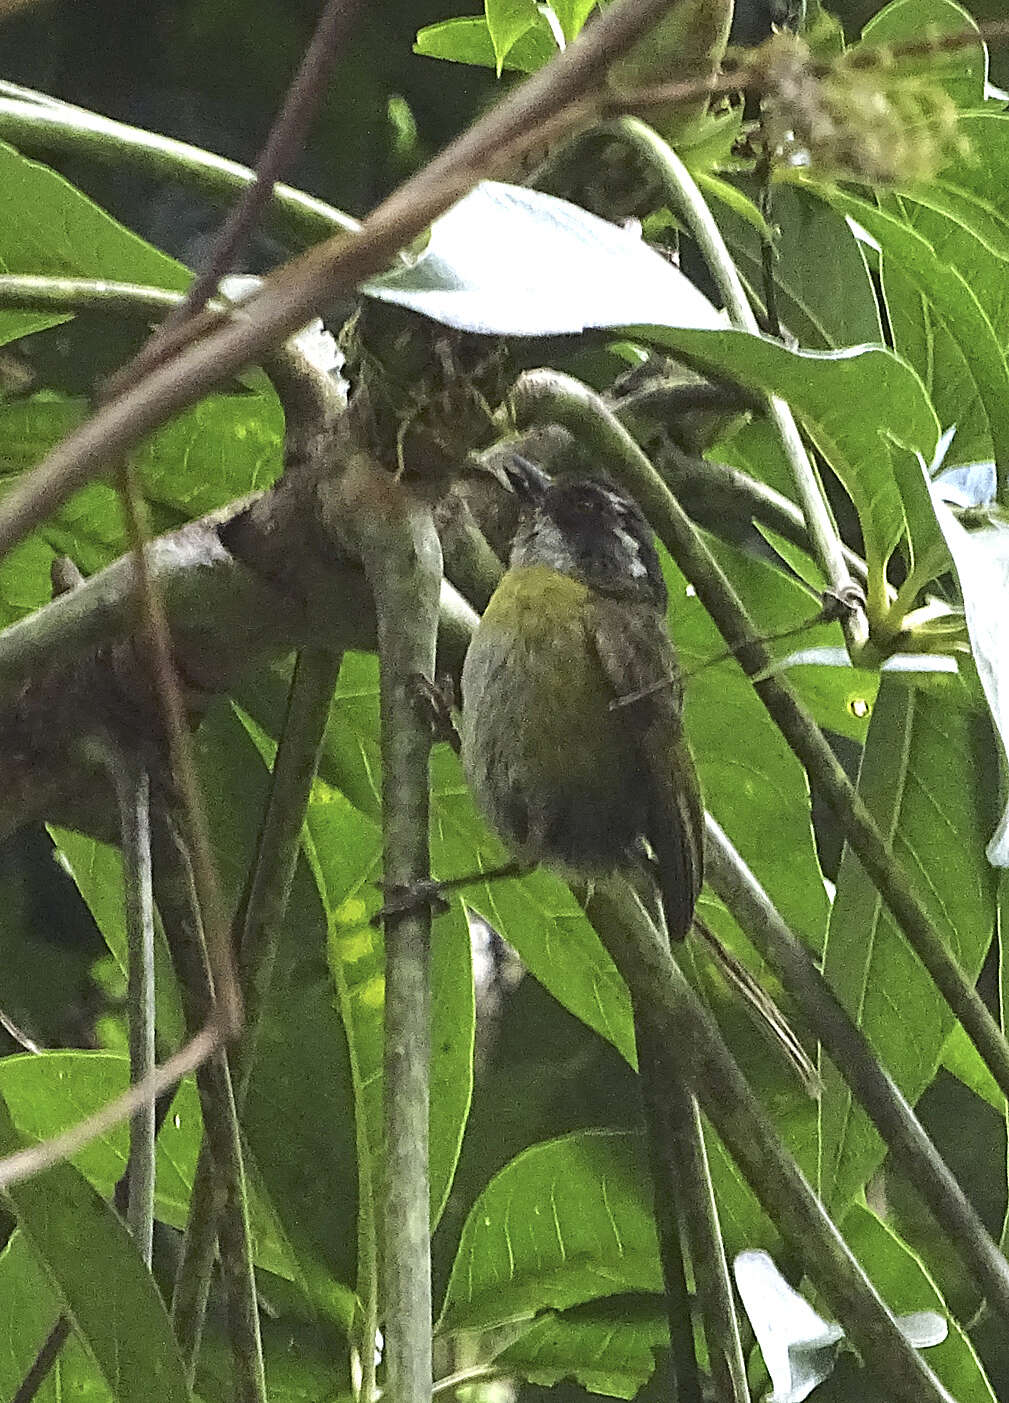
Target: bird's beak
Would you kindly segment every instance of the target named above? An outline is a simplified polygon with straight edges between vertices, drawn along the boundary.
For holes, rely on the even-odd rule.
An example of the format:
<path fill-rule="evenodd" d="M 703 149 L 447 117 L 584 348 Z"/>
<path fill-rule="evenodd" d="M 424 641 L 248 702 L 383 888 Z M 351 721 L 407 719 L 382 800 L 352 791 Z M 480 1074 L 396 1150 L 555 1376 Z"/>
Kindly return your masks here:
<path fill-rule="evenodd" d="M 508 491 L 512 493 L 524 503 L 535 504 L 551 484 L 551 479 L 538 465 L 513 450 L 507 450 L 484 456 L 482 466 Z"/>

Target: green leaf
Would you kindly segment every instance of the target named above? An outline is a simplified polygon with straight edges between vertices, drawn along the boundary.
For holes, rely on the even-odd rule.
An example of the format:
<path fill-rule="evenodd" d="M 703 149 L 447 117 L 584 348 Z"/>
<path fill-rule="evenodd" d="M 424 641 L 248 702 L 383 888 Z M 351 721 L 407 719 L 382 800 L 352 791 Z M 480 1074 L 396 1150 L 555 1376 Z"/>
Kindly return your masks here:
<path fill-rule="evenodd" d="M 921 1262 L 911 1251 L 878 1217 L 863 1206 L 855 1205 L 845 1215 L 842 1225 L 843 1235 L 891 1310 L 900 1314 L 928 1310 L 936 1311 L 947 1318 L 949 1331 L 945 1341 L 927 1350 L 927 1363 L 958 1403 L 995 1403 L 995 1397 L 968 1336 L 950 1315 L 942 1298 Z"/>
<path fill-rule="evenodd" d="M 306 865 L 299 862 L 280 938 L 263 1028 L 242 1123 L 259 1174 L 298 1263 L 300 1275 L 321 1315 L 346 1323 L 353 1306 L 346 1284 L 353 1281 L 356 1256 L 356 1181 L 354 1159 L 353 1095 L 343 1029 L 333 1001 L 325 959 L 326 923 L 316 886 Z M 244 887 L 265 800 L 268 776 L 262 756 L 230 703 L 223 700 L 212 705 L 195 738 L 198 768 L 225 900 L 233 910 Z"/>
<path fill-rule="evenodd" d="M 775 187 L 770 218 L 774 228 L 774 281 L 779 314 L 785 327 L 805 349 L 829 349 L 884 342 L 876 299 L 860 247 L 845 219 L 804 190 L 782 185 Z M 741 273 L 760 305 L 765 301 L 761 238 L 751 219 L 743 219 L 720 205 L 715 215 Z M 753 197 L 756 193 L 755 182 L 744 182 L 744 190 Z"/>
<path fill-rule="evenodd" d="M 928 694 L 900 687 L 884 676 L 872 719 L 859 777 L 859 793 L 891 842 L 896 860 L 906 868 L 937 929 L 972 980 L 978 975 L 994 931 L 993 875 L 984 856 L 986 777 L 991 767 L 990 752 L 975 715 Z M 913 1103 L 932 1080 L 954 1018 L 851 850 L 844 849 L 824 959 L 824 973 L 907 1098 Z M 827 1063 L 820 1106 L 822 1143 L 821 1195 L 836 1210 L 846 1205 L 882 1160 L 884 1151 L 878 1135 L 842 1080 Z"/>
<path fill-rule="evenodd" d="M 592 11 L 596 6 L 598 0 L 551 0 L 551 8 L 557 17 L 566 40 L 569 42 L 579 34 Z"/>
<path fill-rule="evenodd" d="M 882 262 L 882 283 L 896 351 L 919 372 L 926 386 L 941 424 L 946 427 L 956 425 L 956 433 L 950 457 L 952 462 L 965 463 L 992 458 L 992 443 L 987 414 L 963 352 L 913 282 L 892 257 Z"/>
<path fill-rule="evenodd" d="M 20 1225 L 36 1257 L 56 1287 L 81 1336 L 119 1403 L 188 1403 L 190 1397 L 181 1356 L 161 1297 L 121 1221 L 72 1165 L 62 1163 L 6 1190 Z M 0 1101 L 0 1152 L 12 1153 L 24 1143 L 16 1131 L 5 1104 Z"/>
<path fill-rule="evenodd" d="M 944 1044 L 941 1060 L 942 1067 L 990 1105 L 998 1114 L 1004 1114 L 1006 1109 L 1006 1098 L 998 1086 L 994 1077 L 960 1023 L 957 1023 Z"/>
<path fill-rule="evenodd" d="M 484 0 L 486 20 L 495 55 L 497 75 L 501 74 L 503 61 L 515 43 L 535 22 L 538 13 L 535 0 Z"/>
<path fill-rule="evenodd" d="M 7 272 L 118 279 L 183 292 L 192 277 L 186 268 L 127 229 L 59 175 L 43 165 L 22 156 L 6 144 L 0 142 L 0 187 L 5 191 L 0 220 L 0 260 Z"/>
<path fill-rule="evenodd" d="M 63 1132 L 126 1091 L 129 1084 L 129 1063 L 125 1055 L 87 1051 L 50 1051 L 0 1060 L 0 1089 L 18 1133 L 31 1140 L 41 1140 Z M 202 1120 L 196 1086 L 188 1079 L 180 1084 L 157 1140 L 155 1213 L 158 1219 L 180 1230 L 186 1226 L 190 1194 L 202 1136 Z M 129 1137 L 128 1124 L 124 1122 L 101 1135 L 73 1157 L 71 1161 L 103 1198 L 110 1199 L 116 1184 L 126 1169 Z M 287 1279 L 295 1279 L 298 1270 L 269 1203 L 251 1175 L 250 1220 L 256 1264 Z"/>
<path fill-rule="evenodd" d="M 71 830 L 50 827 L 49 832 L 64 865 L 70 873 L 123 977 L 127 979 L 127 941 L 125 925 L 123 870 L 120 850 Z M 184 1025 L 181 1002 L 169 951 L 160 925 L 156 930 L 155 958 L 156 1024 L 159 1038 L 168 1046 L 178 1046 L 183 1041 Z"/>
<path fill-rule="evenodd" d="M 679 570 L 663 556 L 670 601 L 670 626 L 685 675 L 685 731 L 699 771 L 705 806 L 721 824 L 790 924 L 818 947 L 825 931 L 828 905 L 812 835 L 806 775 L 774 726 L 737 661 L 729 659 L 707 667 L 709 660 L 724 654 L 724 641 Z M 806 592 L 784 573 L 733 548 L 711 541 L 713 550 L 737 590 L 752 603 L 757 631 L 771 635 L 809 619 L 816 609 Z M 809 643 L 840 639 L 836 629 L 820 627 L 809 631 Z"/>
<path fill-rule="evenodd" d="M 626 1291 L 661 1292 L 661 1275 L 651 1209 L 647 1160 L 640 1137 L 624 1133 L 584 1131 L 533 1147 L 511 1161 L 490 1183 L 474 1205 L 464 1227 L 439 1324 L 440 1331 L 486 1327 Z"/>
<path fill-rule="evenodd" d="M 941 501 L 936 498 L 936 510 L 959 580 L 974 661 L 995 728 L 1005 753 L 1009 754 L 1009 698 L 1006 687 L 1007 654 L 1006 645 L 1007 618 L 1005 607 L 1005 584 L 1009 567 L 1009 525 L 1000 521 L 976 531 L 968 532 Z M 1009 867 L 1009 810 L 1007 806 L 987 850 L 989 862 L 998 867 Z"/>
<path fill-rule="evenodd" d="M 416 54 L 427 57 L 497 69 L 497 61 L 486 18 L 481 16 L 448 19 L 422 28 L 418 33 L 413 47 Z M 546 20 L 538 12 L 535 21 L 511 46 L 502 62 L 502 69 L 530 73 L 544 66 L 557 51 L 555 38 Z"/>
<path fill-rule="evenodd" d="M 549 1387 L 571 1378 L 589 1392 L 631 1400 L 654 1373 L 654 1352 L 667 1344 L 668 1328 L 664 1307 L 652 1297 L 618 1297 L 611 1301 L 602 1300 L 561 1313 L 542 1316 L 519 1339 L 495 1357 L 495 1365 L 543 1387 Z"/>
<path fill-rule="evenodd" d="M 209 397 L 160 429 L 134 455 L 146 501 L 154 508 L 156 529 L 166 529 L 184 517 L 199 516 L 242 495 L 268 486 L 280 474 L 284 416 L 272 390 Z M 76 493 L 42 528 L 0 562 L 0 625 L 15 621 L 51 599 L 50 566 L 54 555 L 67 554 L 87 576 L 111 563 L 127 549 L 117 494 L 110 485 L 95 483 Z M 0 404 L 0 487 L 35 466 L 45 454 L 85 419 L 90 409 L 84 400 L 45 393 Z"/>
<path fill-rule="evenodd" d="M 882 246 L 884 267 L 888 258 L 895 260 L 923 297 L 961 351 L 987 415 L 995 455 L 1004 481 L 1009 458 L 1009 367 L 998 331 L 1009 301 L 1004 267 L 967 228 L 933 212 L 926 221 L 924 209 L 916 213 L 915 226 L 838 188 L 824 187 L 820 194 L 838 210 L 853 217 Z"/>
<path fill-rule="evenodd" d="M 429 242 L 415 263 L 371 279 L 363 288 L 367 295 L 408 308 L 447 325 L 478 334 L 534 336 L 576 334 L 587 329 L 666 319 L 672 326 L 713 327 L 721 323 L 713 306 L 681 273 L 634 234 L 554 196 L 517 186 L 484 181 L 432 225 Z"/>
<path fill-rule="evenodd" d="M 860 43 L 851 50 L 854 55 L 866 49 L 920 40 L 923 35 L 939 37 L 945 34 L 977 29 L 977 23 L 971 14 L 953 0 L 895 0 L 868 21 L 863 29 Z M 950 52 L 937 51 L 914 59 L 901 58 L 900 75 L 919 75 L 925 81 L 942 87 L 960 107 L 978 107 L 984 102 L 987 55 L 979 34 L 977 44 Z"/>
<path fill-rule="evenodd" d="M 15 1230 L 0 1254 L 0 1396 L 13 1399 L 62 1309 L 62 1300 L 34 1254 L 23 1232 Z M 77 1336 L 72 1333 L 54 1364 L 46 1381 L 35 1396 L 39 1403 L 62 1403 L 71 1397 L 78 1403 L 115 1403 L 93 1359 L 89 1357 Z"/>
<path fill-rule="evenodd" d="M 932 461 L 940 429 L 920 379 L 910 367 L 884 348 L 855 348 L 821 353 L 793 351 L 776 342 L 740 331 L 707 332 L 650 327 L 641 333 L 660 345 L 689 356 L 694 364 L 732 379 L 749 388 L 776 394 L 786 399 L 850 495 L 858 512 L 872 577 L 882 573 L 882 567 L 904 529 L 903 511 L 891 464 L 890 435 L 899 431 L 901 443 Z"/>
<path fill-rule="evenodd" d="M 53 171 L 20 155 L 11 147 L 0 142 L 0 188 L 5 192 L 0 215 L 0 272 L 106 278 L 137 282 L 157 287 L 184 290 L 191 276 L 184 267 L 134 235 Z M 0 310 L 0 345 L 68 320 L 68 316 Z"/>
<path fill-rule="evenodd" d="M 369 923 L 382 901 L 376 884 L 381 878 L 381 832 L 352 807 L 342 794 L 317 780 L 308 818 L 313 865 L 327 914 L 329 961 L 348 1041 L 355 1092 L 358 1155 L 372 1177 L 372 1190 L 377 1197 L 382 1183 L 383 1105 L 382 1097 L 384 950 L 381 929 Z M 431 973 L 432 998 L 430 1163 L 432 1226 L 439 1220 L 450 1191 L 470 1104 L 475 1013 L 469 931 L 463 910 L 457 903 L 449 913 L 436 919 L 432 930 Z"/>

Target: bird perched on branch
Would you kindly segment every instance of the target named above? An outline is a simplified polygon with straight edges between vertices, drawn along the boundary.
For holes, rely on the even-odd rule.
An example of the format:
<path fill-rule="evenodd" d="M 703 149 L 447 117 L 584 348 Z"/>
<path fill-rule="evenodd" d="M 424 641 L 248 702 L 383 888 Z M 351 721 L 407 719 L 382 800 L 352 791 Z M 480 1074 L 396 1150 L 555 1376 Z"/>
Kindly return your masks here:
<path fill-rule="evenodd" d="M 605 477 L 564 478 L 554 483 L 532 464 L 517 458 L 506 472 L 523 510 L 507 571 L 487 606 L 467 653 L 462 678 L 462 758 L 468 781 L 485 815 L 516 858 L 586 878 L 647 863 L 654 867 L 670 938 L 683 939 L 690 927 L 702 882 L 703 811 L 695 768 L 681 728 L 682 699 L 676 656 L 666 626 L 667 593 L 649 526 L 637 506 Z"/>

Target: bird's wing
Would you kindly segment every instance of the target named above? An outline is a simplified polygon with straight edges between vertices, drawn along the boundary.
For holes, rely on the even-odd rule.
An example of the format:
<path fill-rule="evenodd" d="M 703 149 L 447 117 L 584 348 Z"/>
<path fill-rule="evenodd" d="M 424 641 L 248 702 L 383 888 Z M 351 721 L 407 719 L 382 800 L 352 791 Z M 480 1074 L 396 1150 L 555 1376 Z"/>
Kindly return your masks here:
<path fill-rule="evenodd" d="M 703 808 L 694 764 L 681 730 L 682 694 L 676 656 L 660 612 L 649 609 L 631 608 L 616 599 L 597 599 L 593 612 L 594 646 L 613 694 L 613 725 L 625 727 L 639 756 L 642 778 L 648 789 L 648 827 L 646 835 L 655 855 L 670 939 L 682 940 L 689 930 L 703 879 Z"/>

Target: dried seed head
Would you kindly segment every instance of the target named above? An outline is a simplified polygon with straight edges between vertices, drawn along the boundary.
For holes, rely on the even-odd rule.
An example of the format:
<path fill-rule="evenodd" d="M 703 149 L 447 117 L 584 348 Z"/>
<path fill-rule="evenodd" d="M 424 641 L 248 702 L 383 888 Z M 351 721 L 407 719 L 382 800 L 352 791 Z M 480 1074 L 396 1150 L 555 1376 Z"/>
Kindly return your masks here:
<path fill-rule="evenodd" d="M 813 60 L 806 46 L 794 36 L 782 33 L 775 36 L 755 52 L 750 67 L 762 96 L 762 118 L 765 143 L 774 162 L 815 167 L 820 174 L 876 185 L 905 185 L 931 179 L 946 162 L 965 151 L 965 143 L 958 130 L 957 109 L 951 97 L 935 83 L 917 74 L 900 74 L 887 50 L 879 49 L 879 61 L 868 67 L 864 52 L 850 62 L 843 58 L 826 71 Z"/>

